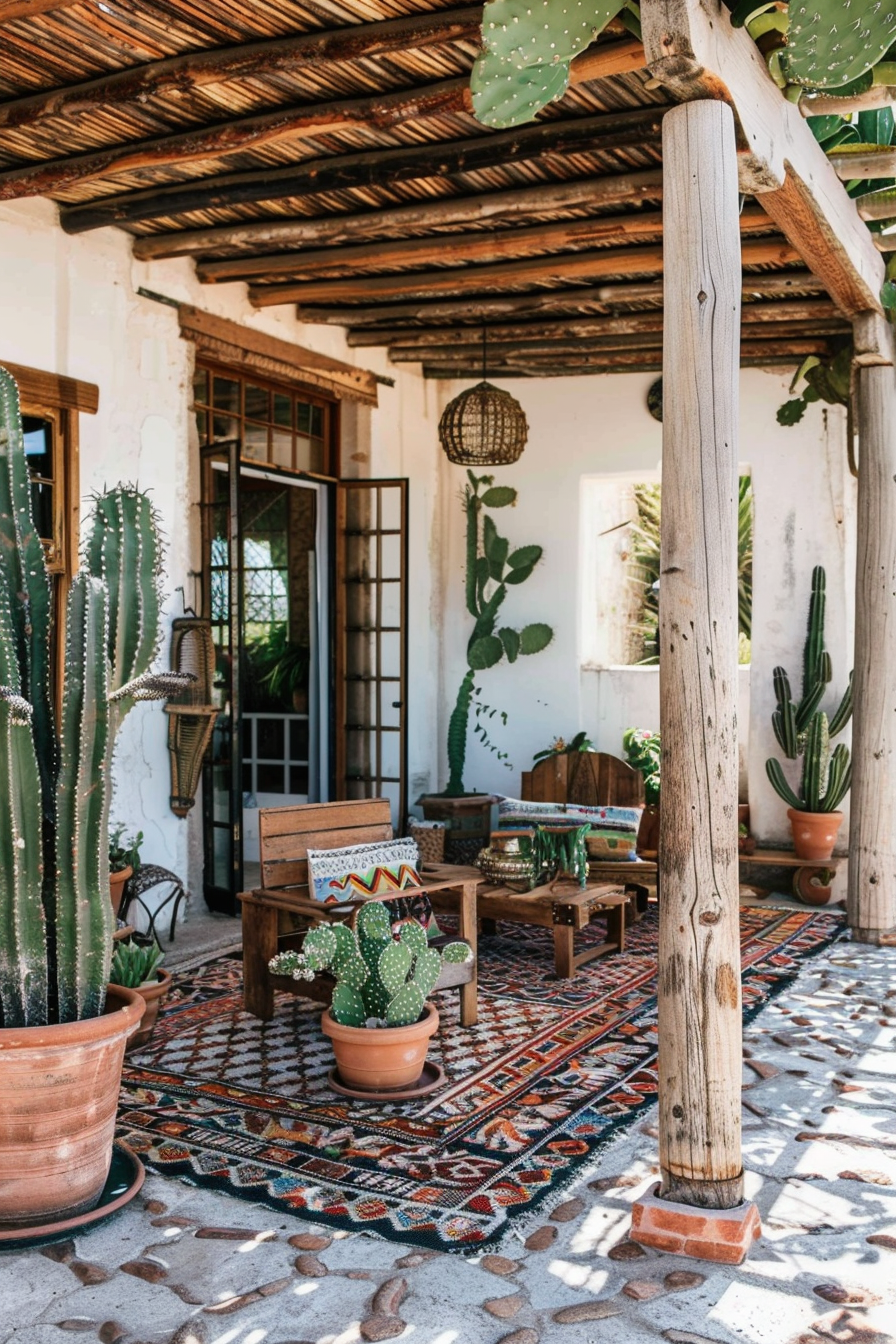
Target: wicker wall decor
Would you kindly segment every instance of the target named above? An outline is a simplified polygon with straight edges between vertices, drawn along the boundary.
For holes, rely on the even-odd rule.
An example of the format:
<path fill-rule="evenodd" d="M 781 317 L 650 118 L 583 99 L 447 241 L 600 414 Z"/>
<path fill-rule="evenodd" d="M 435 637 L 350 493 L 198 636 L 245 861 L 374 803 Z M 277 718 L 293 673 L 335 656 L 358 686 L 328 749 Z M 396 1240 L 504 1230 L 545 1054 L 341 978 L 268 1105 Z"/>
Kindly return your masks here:
<path fill-rule="evenodd" d="M 457 464 L 471 466 L 503 465 L 515 462 L 522 453 L 528 437 L 528 425 L 524 411 L 513 396 L 483 380 L 451 401 L 444 411 L 439 426 L 440 442 L 450 461 Z"/>
<path fill-rule="evenodd" d="M 215 652 L 209 620 L 195 617 L 181 617 L 172 622 L 171 665 L 174 670 L 192 673 L 197 679 L 165 705 L 165 711 L 169 718 L 168 748 L 170 756 L 171 786 L 170 807 L 177 816 L 185 817 L 194 805 L 202 764 L 213 730 L 218 710 L 212 703 L 212 684 L 215 667 Z"/>

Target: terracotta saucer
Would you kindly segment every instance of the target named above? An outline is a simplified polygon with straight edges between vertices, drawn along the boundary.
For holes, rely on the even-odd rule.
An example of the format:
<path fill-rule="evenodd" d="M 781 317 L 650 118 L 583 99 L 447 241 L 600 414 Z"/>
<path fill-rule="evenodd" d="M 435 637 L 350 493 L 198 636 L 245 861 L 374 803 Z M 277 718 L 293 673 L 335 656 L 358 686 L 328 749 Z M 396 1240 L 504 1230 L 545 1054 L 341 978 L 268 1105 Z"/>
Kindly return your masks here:
<path fill-rule="evenodd" d="M 123 1142 L 115 1141 L 110 1170 L 98 1204 L 94 1209 L 71 1218 L 31 1227 L 0 1229 L 0 1250 L 17 1250 L 66 1238 L 73 1232 L 93 1226 L 116 1212 L 132 1200 L 142 1188 L 146 1174 L 142 1162 Z"/>
<path fill-rule="evenodd" d="M 338 1093 L 360 1100 L 386 1102 L 410 1100 L 425 1096 L 443 1086 L 447 1080 L 444 1070 L 438 1065 L 426 1061 L 420 1076 L 415 1083 L 403 1088 L 373 1092 L 347 1087 L 339 1081 L 338 1072 L 335 1066 L 329 1071 L 328 1078 L 329 1086 Z"/>

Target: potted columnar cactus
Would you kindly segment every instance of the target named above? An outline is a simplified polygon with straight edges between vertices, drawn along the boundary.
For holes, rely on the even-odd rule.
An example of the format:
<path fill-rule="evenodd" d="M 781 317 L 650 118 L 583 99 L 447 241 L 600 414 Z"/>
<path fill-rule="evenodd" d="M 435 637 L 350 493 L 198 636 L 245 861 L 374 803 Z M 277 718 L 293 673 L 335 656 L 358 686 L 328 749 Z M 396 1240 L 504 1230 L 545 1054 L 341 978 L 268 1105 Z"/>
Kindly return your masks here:
<path fill-rule="evenodd" d="M 444 793 L 423 796 L 419 801 L 428 820 L 444 821 L 448 829 L 448 848 L 453 857 L 465 857 L 456 849 L 469 841 L 474 855 L 488 834 L 492 795 L 466 791 L 463 777 L 471 712 L 475 719 L 474 735 L 501 761 L 509 765 L 506 755 L 491 741 L 485 725 L 499 712 L 478 699 L 477 682 L 481 674 L 507 659 L 509 663 L 544 650 L 554 637 L 554 629 L 542 622 L 528 624 L 518 629 L 500 624 L 500 611 L 511 589 L 527 581 L 544 553 L 540 545 L 526 545 L 513 550 L 507 538 L 500 535 L 491 512 L 516 504 L 517 491 L 509 486 L 495 485 L 492 475 L 477 476 L 470 470 L 462 501 L 466 522 L 465 598 L 467 610 L 474 620 L 466 651 L 467 666 L 449 722 L 447 747 L 449 778 Z"/>
<path fill-rule="evenodd" d="M 143 1001 L 133 989 L 107 989 L 115 921 L 109 897 L 108 826 L 112 754 L 117 730 L 135 701 L 160 697 L 172 689 L 172 677 L 148 674 L 158 644 L 160 548 L 152 510 L 146 496 L 131 488 L 114 489 L 96 499 L 81 570 L 71 583 L 66 612 L 64 685 L 58 731 L 52 704 L 50 654 L 51 599 L 43 547 L 33 522 L 17 390 L 9 373 L 0 368 L 0 762 L 0 1200 L 0 1227 L 43 1225 L 86 1212 L 97 1204 L 109 1171 L 123 1051 L 143 1012 Z"/>
<path fill-rule="evenodd" d="M 841 743 L 831 752 L 830 742 L 849 722 L 853 707 L 852 676 L 840 703 L 830 719 L 819 707 L 832 677 L 831 659 L 824 647 L 825 571 L 820 565 L 813 570 L 807 638 L 804 645 L 802 694 L 798 704 L 794 703 L 787 673 L 781 666 L 773 670 L 777 707 L 772 717 L 776 739 L 789 760 L 803 759 L 798 789 L 789 782 L 780 761 L 771 757 L 766 764 L 767 775 L 774 789 L 789 806 L 788 811 L 797 857 L 821 862 L 831 857 L 843 815 L 838 809 L 851 784 L 850 749 Z"/>
<path fill-rule="evenodd" d="M 330 971 L 336 981 L 330 1008 L 324 1011 L 321 1028 L 332 1040 L 340 1081 L 347 1086 L 377 1094 L 412 1086 L 421 1077 L 429 1040 L 438 1028 L 439 1014 L 427 997 L 436 987 L 443 960 L 456 963 L 469 961 L 473 953 L 464 941 L 449 944 L 441 951 L 430 947 L 425 930 L 415 920 L 402 924 L 396 938 L 384 902 L 369 901 L 359 909 L 354 929 L 344 924 L 318 926 L 307 934 L 300 952 L 288 951 L 278 954 L 268 963 L 272 973 L 311 980 L 322 971 Z"/>

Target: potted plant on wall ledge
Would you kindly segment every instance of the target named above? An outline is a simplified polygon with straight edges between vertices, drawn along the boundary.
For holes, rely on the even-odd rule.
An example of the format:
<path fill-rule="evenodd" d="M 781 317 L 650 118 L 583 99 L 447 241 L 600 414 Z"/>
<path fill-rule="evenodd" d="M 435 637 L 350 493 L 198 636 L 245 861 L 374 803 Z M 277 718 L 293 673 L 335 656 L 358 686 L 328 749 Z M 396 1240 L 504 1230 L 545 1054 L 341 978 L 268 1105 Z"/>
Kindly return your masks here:
<path fill-rule="evenodd" d="M 0 1024 L 0 1230 L 42 1227 L 83 1214 L 96 1206 L 108 1175 L 124 1047 L 143 1013 L 143 1001 L 133 989 L 107 989 L 115 921 L 109 896 L 108 823 L 111 765 L 116 732 L 136 701 L 162 697 L 185 684 L 181 674 L 149 675 L 158 640 L 160 547 L 154 517 L 146 495 L 122 486 L 97 497 L 81 570 L 71 583 L 66 610 L 64 684 L 58 735 L 50 692 L 50 585 L 41 541 L 34 525 L 16 384 L 6 370 L 0 368 L 0 759 L 5 763 L 0 778 Z"/>
<path fill-rule="evenodd" d="M 463 846 L 468 845 L 472 859 L 488 833 L 492 795 L 466 791 L 463 777 L 471 710 L 476 702 L 476 735 L 501 761 L 507 759 L 489 739 L 483 719 L 493 717 L 497 711 L 476 701 L 478 675 L 498 665 L 506 657 L 511 664 L 521 655 L 531 656 L 545 649 L 553 638 L 553 629 L 545 623 L 528 624 L 519 630 L 498 624 L 500 611 L 510 587 L 520 585 L 528 579 L 544 553 L 539 545 L 522 546 L 511 552 L 509 541 L 500 535 L 489 511 L 515 505 L 518 491 L 506 485 L 495 486 L 492 475 L 479 476 L 468 470 L 468 482 L 462 498 L 466 522 L 466 561 L 465 584 L 466 606 L 475 623 L 467 645 L 467 666 L 448 727 L 448 784 L 441 794 L 427 795 L 418 800 L 427 820 L 446 822 L 449 857 L 464 857 Z"/>
<path fill-rule="evenodd" d="M 141 861 L 140 850 L 144 838 L 142 830 L 128 837 L 125 833 L 125 827 L 120 824 L 109 830 L 109 875 L 110 894 L 114 915 L 118 916 L 125 887 L 130 878 L 139 870 Z"/>
<path fill-rule="evenodd" d="M 384 903 L 371 900 L 360 906 L 355 930 L 344 924 L 321 925 L 307 933 L 301 950 L 279 953 L 268 963 L 272 973 L 310 980 L 323 971 L 331 971 L 336 981 L 331 1006 L 323 1012 L 322 1031 L 331 1039 L 337 1063 L 337 1081 L 344 1091 L 388 1098 L 403 1090 L 430 1090 L 435 1084 L 421 1086 L 429 1040 L 438 1028 L 439 1014 L 428 998 L 438 981 L 443 961 L 458 963 L 470 961 L 473 952 L 466 942 L 449 943 L 440 951 L 430 947 L 425 929 L 415 920 L 402 924 L 398 938 L 393 937 L 391 921 Z"/>
<path fill-rule="evenodd" d="M 838 809 L 851 784 L 850 750 L 841 743 L 831 753 L 830 740 L 844 729 L 852 714 L 852 673 L 844 696 L 831 719 L 818 707 L 833 676 L 830 656 L 824 648 L 825 571 L 820 565 L 813 570 L 807 638 L 804 645 L 802 694 L 798 705 L 793 702 L 789 678 L 781 666 L 773 671 L 777 707 L 772 718 L 776 738 L 789 761 L 802 757 L 802 772 L 798 790 L 789 783 L 779 760 L 771 757 L 766 763 L 767 776 L 779 796 L 787 803 L 797 857 L 823 862 L 831 857 L 843 815 Z"/>

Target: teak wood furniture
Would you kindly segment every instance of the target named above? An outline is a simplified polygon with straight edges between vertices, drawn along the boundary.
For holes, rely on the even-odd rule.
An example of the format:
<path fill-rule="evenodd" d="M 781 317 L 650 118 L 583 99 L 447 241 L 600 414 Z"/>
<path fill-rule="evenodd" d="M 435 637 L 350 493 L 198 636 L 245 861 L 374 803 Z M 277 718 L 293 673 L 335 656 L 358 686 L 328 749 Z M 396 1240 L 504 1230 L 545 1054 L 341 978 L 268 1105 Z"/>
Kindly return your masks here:
<path fill-rule="evenodd" d="M 301 917 L 311 926 L 322 923 L 351 921 L 359 908 L 358 902 L 341 905 L 326 905 L 309 897 L 307 849 L 325 849 L 392 839 L 389 801 L 380 799 L 260 809 L 259 820 L 262 887 L 239 895 L 242 905 L 244 1010 L 266 1021 L 273 1017 L 275 988 L 329 1003 L 333 983 L 324 975 L 309 983 L 271 974 L 267 962 L 282 948 L 300 946 L 305 932 L 280 934 L 280 913 Z M 473 949 L 473 961 L 463 964 L 444 964 L 437 988 L 460 988 L 460 1022 L 467 1027 L 477 1022 L 477 925 L 476 894 L 479 872 L 453 869 L 443 877 L 400 891 L 402 897 L 427 894 L 435 912 L 457 916 L 459 936 Z M 373 899 L 394 900 L 396 893 Z"/>
<path fill-rule="evenodd" d="M 559 979 L 571 979 L 580 966 L 606 953 L 625 950 L 626 909 L 634 893 L 622 890 L 618 881 L 592 882 L 583 891 L 571 879 L 561 879 L 539 886 L 528 892 L 519 892 L 502 885 L 484 882 L 476 869 L 453 868 L 449 865 L 432 865 L 425 868 L 427 876 L 441 877 L 451 872 L 467 875 L 472 880 L 478 877 L 477 908 L 485 929 L 487 921 L 492 929 L 499 922 L 519 923 L 553 929 L 555 972 Z M 574 943 L 576 933 L 586 928 L 597 917 L 607 920 L 606 938 L 599 946 L 576 953 Z"/>

